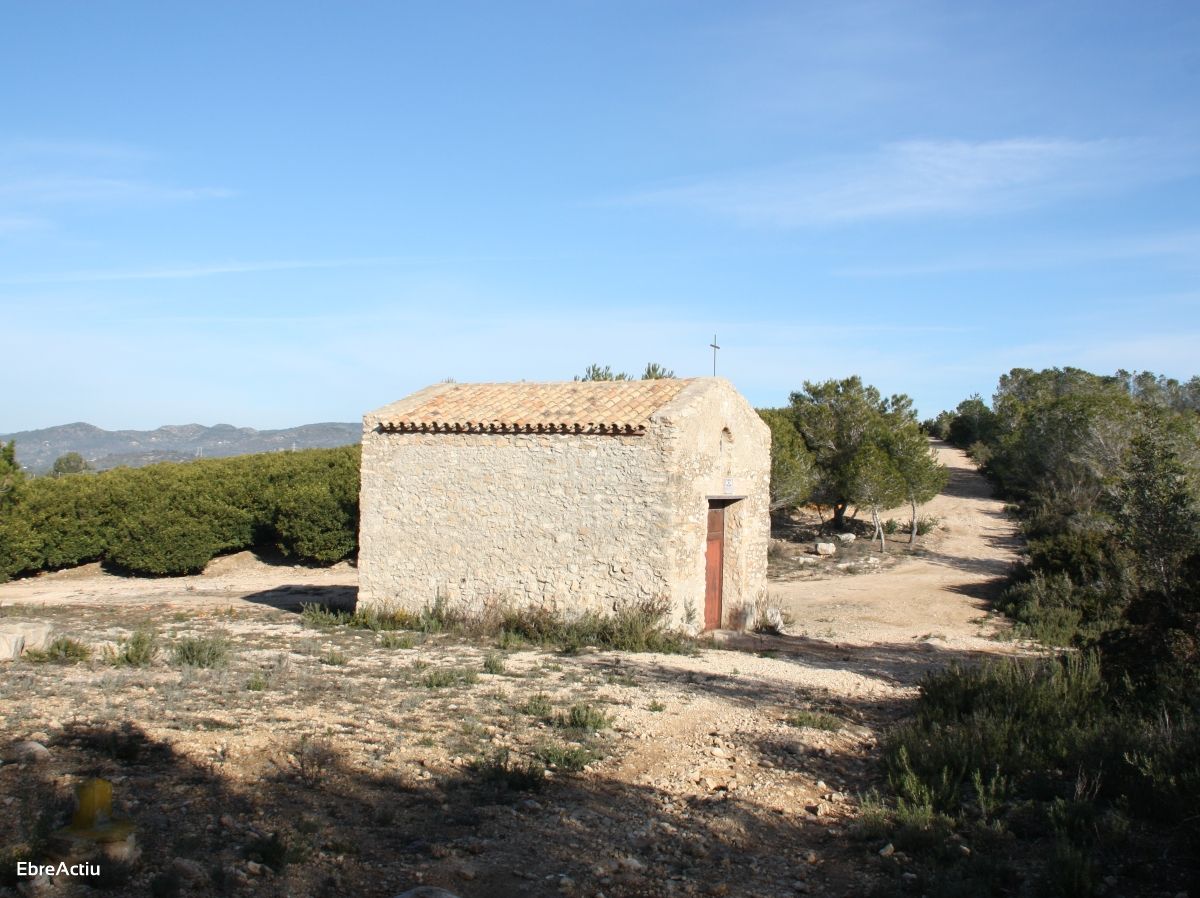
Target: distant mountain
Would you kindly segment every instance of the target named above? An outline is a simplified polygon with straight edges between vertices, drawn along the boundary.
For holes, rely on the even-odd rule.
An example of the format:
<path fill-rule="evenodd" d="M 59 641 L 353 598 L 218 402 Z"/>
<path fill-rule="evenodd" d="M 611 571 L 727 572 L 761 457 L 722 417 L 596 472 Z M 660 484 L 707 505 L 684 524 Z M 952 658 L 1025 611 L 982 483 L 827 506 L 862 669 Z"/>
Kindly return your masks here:
<path fill-rule="evenodd" d="M 32 473 L 47 473 L 58 457 L 68 452 L 77 452 L 99 470 L 120 466 L 138 467 L 156 462 L 189 460 L 199 457 L 222 457 L 263 452 L 310 448 L 328 448 L 358 443 L 361 438 L 361 424 L 336 422 L 312 424 L 277 430 L 258 430 L 219 424 L 209 427 L 197 424 L 169 425 L 150 431 L 121 430 L 107 431 L 86 423 L 79 422 L 42 429 L 0 435 L 0 444 L 15 440 L 17 460 Z"/>

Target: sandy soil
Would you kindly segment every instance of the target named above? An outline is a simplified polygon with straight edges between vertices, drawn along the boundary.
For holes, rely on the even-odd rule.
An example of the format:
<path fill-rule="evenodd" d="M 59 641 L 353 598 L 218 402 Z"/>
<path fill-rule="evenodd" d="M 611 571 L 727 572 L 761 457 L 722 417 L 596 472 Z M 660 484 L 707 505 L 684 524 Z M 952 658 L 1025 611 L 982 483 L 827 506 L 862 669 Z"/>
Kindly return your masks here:
<path fill-rule="evenodd" d="M 927 547 L 883 570 L 821 580 L 775 583 L 770 588 L 771 600 L 790 614 L 797 629 L 806 634 L 821 634 L 849 645 L 902 645 L 915 639 L 950 649 L 995 651 L 994 631 L 1004 623 L 988 617 L 989 601 L 1010 570 L 1019 544 L 1016 522 L 1003 511 L 1003 503 L 991 497 L 989 486 L 962 451 L 936 442 L 939 459 L 950 470 L 950 480 L 944 492 L 920 509 L 920 517 L 935 517 L 940 521 L 935 531 L 918 541 Z M 884 512 L 882 516 L 908 521 L 908 508 Z M 897 534 L 893 551 L 906 549 L 907 534 Z"/>
<path fill-rule="evenodd" d="M 795 620 L 789 635 L 720 634 L 717 646 L 686 655 L 505 649 L 457 636 L 414 634 L 399 642 L 348 627 L 308 628 L 294 610 L 303 602 L 351 603 L 356 583 L 352 566 L 318 570 L 263 563 L 247 553 L 216 561 L 202 577 L 128 581 L 87 567 L 0 586 L 0 613 L 42 621 L 98 649 L 94 660 L 68 665 L 15 661 L 0 672 L 0 749 L 32 737 L 50 748 L 47 762 L 0 765 L 0 797 L 15 814 L 0 814 L 0 849 L 29 838 L 35 822 L 68 801 L 73 784 L 97 772 L 117 782 L 119 809 L 138 825 L 144 857 L 119 894 L 149 894 L 151 881 L 182 876 L 183 894 L 389 896 L 420 883 L 440 885 L 466 898 L 491 896 L 860 895 L 903 891 L 906 859 L 854 834 L 860 795 L 879 783 L 878 742 L 887 727 L 906 712 L 922 674 L 949 661 L 1013 650 L 987 637 L 986 592 L 1014 559 L 1015 530 L 960 452 L 939 448 L 954 476 L 946 492 L 922 511 L 943 518 L 926 551 L 875 573 L 850 574 L 828 566 L 829 578 L 774 583 L 773 596 Z M 185 637 L 221 634 L 229 641 L 229 660 L 217 670 L 180 667 L 170 653 Z M 163 652 L 148 668 L 116 667 L 101 651 L 147 625 L 157 632 Z M 530 790 L 488 774 L 498 751 L 517 764 L 550 757 L 550 778 Z M 598 732 L 572 730 L 555 721 L 582 702 L 608 715 Z M 305 740 L 329 750 L 319 778 L 305 777 L 300 768 Z M 579 772 L 556 765 L 548 750 L 586 750 L 592 760 Z M 58 881 L 45 895 L 76 895 L 73 884 Z M 823 714 L 829 729 L 813 728 L 809 712 Z M 440 670 L 450 677 L 438 686 L 429 677 Z"/>

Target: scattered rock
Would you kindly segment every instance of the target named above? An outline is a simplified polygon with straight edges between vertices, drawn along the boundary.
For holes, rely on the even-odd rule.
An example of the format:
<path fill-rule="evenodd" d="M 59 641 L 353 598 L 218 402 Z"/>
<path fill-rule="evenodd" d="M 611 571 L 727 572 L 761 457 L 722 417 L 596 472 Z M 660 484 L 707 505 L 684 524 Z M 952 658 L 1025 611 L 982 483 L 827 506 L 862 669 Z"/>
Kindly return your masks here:
<path fill-rule="evenodd" d="M 836 548 L 835 544 L 826 542 L 816 542 L 816 553 L 821 556 L 831 556 L 836 553 Z"/>
<path fill-rule="evenodd" d="M 0 629 L 0 661 L 14 660 L 26 651 L 45 649 L 51 641 L 53 634 L 52 626 L 46 623 L 26 622 L 5 622 Z"/>
<path fill-rule="evenodd" d="M 189 858 L 176 857 L 171 863 L 171 869 L 186 882 L 192 885 L 208 881 L 208 874 L 204 867 L 198 862 Z"/>
<path fill-rule="evenodd" d="M 840 533 L 836 538 L 842 543 L 846 544 L 853 543 L 856 539 L 856 535 L 852 533 Z"/>
<path fill-rule="evenodd" d="M 895 849 L 893 843 L 889 843 L 877 852 L 880 856 L 885 858 L 890 857 L 895 854 Z"/>
<path fill-rule="evenodd" d="M 459 896 L 437 887 L 425 886 L 420 886 L 396 895 L 395 898 L 459 898 Z"/>
<path fill-rule="evenodd" d="M 13 661 L 20 657 L 25 647 L 24 637 L 19 634 L 4 632 L 0 632 L 0 661 Z"/>
<path fill-rule="evenodd" d="M 39 742 L 31 740 L 25 740 L 14 743 L 3 758 L 9 762 L 34 763 L 49 760 L 50 753 L 46 746 Z"/>
<path fill-rule="evenodd" d="M 763 616 L 763 623 L 765 627 L 772 632 L 782 634 L 785 628 L 785 622 L 782 610 L 780 608 L 771 606 L 765 609 Z"/>

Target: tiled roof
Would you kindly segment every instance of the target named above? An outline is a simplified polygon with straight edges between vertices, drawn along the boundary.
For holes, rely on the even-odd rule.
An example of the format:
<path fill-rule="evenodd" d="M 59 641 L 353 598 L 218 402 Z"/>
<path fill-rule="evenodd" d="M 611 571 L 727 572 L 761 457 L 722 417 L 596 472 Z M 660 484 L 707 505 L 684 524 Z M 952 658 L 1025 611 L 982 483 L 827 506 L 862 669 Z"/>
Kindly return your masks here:
<path fill-rule="evenodd" d="M 691 381 L 684 379 L 659 379 L 640 381 L 597 382 L 444 384 L 432 387 L 383 408 L 367 416 L 367 424 L 399 432 L 643 434 L 651 414 L 670 401 Z"/>

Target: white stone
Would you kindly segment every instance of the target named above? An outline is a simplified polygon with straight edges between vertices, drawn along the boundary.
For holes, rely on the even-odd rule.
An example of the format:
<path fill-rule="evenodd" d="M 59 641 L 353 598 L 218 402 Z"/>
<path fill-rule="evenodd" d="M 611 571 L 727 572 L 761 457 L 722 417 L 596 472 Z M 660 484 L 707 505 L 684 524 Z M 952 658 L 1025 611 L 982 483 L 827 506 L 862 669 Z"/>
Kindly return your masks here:
<path fill-rule="evenodd" d="M 29 740 L 15 742 L 5 754 L 5 760 L 12 762 L 39 762 L 49 759 L 50 751 L 40 742 Z"/>
<path fill-rule="evenodd" d="M 852 533 L 842 533 L 837 535 L 838 540 L 843 543 L 853 543 L 856 539 L 856 535 Z"/>
<path fill-rule="evenodd" d="M 53 633 L 52 627 L 46 623 L 11 621 L 7 620 L 0 626 L 0 662 L 15 660 L 25 651 L 45 649 L 51 641 Z"/>
<path fill-rule="evenodd" d="M 825 556 L 832 556 L 836 551 L 836 547 L 834 543 L 824 542 L 816 542 L 816 551 L 818 555 Z"/>
<path fill-rule="evenodd" d="M 25 642 L 23 635 L 14 633 L 0 632 L 0 662 L 17 660 L 24 650 Z"/>

